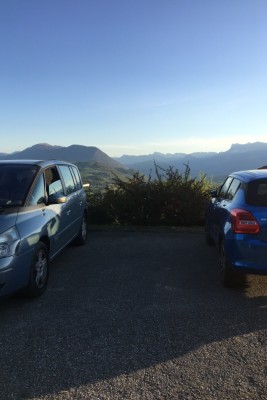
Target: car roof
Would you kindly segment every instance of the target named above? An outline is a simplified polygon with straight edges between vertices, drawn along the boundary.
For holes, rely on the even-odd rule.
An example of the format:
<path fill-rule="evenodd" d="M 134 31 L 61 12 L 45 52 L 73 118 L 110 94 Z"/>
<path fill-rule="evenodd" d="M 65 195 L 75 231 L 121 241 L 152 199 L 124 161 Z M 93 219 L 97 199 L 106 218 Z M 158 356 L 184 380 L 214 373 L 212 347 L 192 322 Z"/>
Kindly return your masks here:
<path fill-rule="evenodd" d="M 245 182 L 249 182 L 253 180 L 267 178 L 267 169 L 262 168 L 264 169 L 247 170 L 234 172 L 229 175 L 232 177 L 238 178 L 241 180 Z"/>
<path fill-rule="evenodd" d="M 73 165 L 72 163 L 65 161 L 53 159 L 49 160 L 42 160 L 22 159 L 11 159 L 13 160 L 8 159 L 6 160 L 0 160 L 0 165 L 3 164 L 12 164 L 31 165 L 37 165 L 41 167 L 42 168 L 52 165 L 58 165 L 62 164 L 69 165 Z"/>

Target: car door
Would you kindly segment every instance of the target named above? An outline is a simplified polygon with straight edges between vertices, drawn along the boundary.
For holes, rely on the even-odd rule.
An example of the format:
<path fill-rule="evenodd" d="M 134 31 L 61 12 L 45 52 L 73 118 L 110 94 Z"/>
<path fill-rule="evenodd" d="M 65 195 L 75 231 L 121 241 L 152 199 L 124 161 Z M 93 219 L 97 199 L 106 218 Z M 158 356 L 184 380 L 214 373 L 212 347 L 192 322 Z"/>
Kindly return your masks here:
<path fill-rule="evenodd" d="M 47 229 L 51 221 L 51 213 L 47 210 L 45 190 L 45 185 L 44 176 L 42 172 L 41 172 L 36 179 L 30 191 L 27 196 L 26 206 L 19 208 L 16 224 L 18 230 L 21 238 L 21 243 L 19 249 L 20 253 L 25 253 L 29 251 L 34 251 L 34 247 L 36 243 L 40 240 L 40 237 L 47 235 Z"/>
<path fill-rule="evenodd" d="M 60 178 L 55 167 L 50 167 L 40 172 L 31 189 L 27 197 L 26 206 L 20 209 L 17 220 L 17 225 L 20 235 L 24 239 L 21 246 L 23 251 L 27 251 L 28 247 L 32 248 L 43 237 L 48 237 L 50 243 L 49 250 L 50 259 L 52 258 L 68 243 L 67 220 L 67 203 L 53 202 L 51 200 L 53 195 L 59 195 L 64 200 L 64 189 Z"/>
<path fill-rule="evenodd" d="M 72 239 L 73 235 L 72 231 L 68 228 L 72 225 L 71 222 L 71 203 L 66 195 L 66 191 L 64 182 L 56 166 L 52 166 L 45 169 L 45 173 L 46 189 L 48 200 L 48 205 L 46 211 L 50 214 L 50 218 L 49 233 L 51 244 L 51 252 L 54 255 L 67 245 Z M 55 202 L 53 199 L 55 197 L 62 198 L 62 202 L 60 201 Z"/>
<path fill-rule="evenodd" d="M 227 180 L 226 184 L 221 195 L 221 200 L 217 204 L 215 216 L 216 226 L 216 234 L 218 238 L 220 234 L 224 236 L 227 230 L 230 229 L 231 224 L 229 224 L 231 222 L 231 218 L 230 214 L 233 207 L 232 203 L 241 185 L 241 181 L 236 178 L 231 178 L 231 180 Z M 226 225 L 227 223 L 228 227 L 226 230 Z"/>
<path fill-rule="evenodd" d="M 75 208 L 76 212 L 76 226 L 79 231 L 81 221 L 85 211 L 87 207 L 87 197 L 85 191 L 83 187 L 82 180 L 78 169 L 76 166 L 72 165 L 70 168 L 75 182 L 76 192 L 76 204 Z"/>
<path fill-rule="evenodd" d="M 59 165 L 58 167 L 64 182 L 65 194 L 67 196 L 68 212 L 68 222 L 67 220 L 68 228 L 68 233 L 72 239 L 77 235 L 80 225 L 81 218 L 79 209 L 78 204 L 78 193 L 75 180 L 72 172 L 71 171 L 71 166 L 67 165 Z"/>
<path fill-rule="evenodd" d="M 227 204 L 226 200 L 227 196 L 227 192 L 232 182 L 233 179 L 230 175 L 224 182 L 219 191 L 217 196 L 213 199 L 212 216 L 211 235 L 213 239 L 216 243 L 218 243 L 220 231 L 221 231 L 221 227 L 225 216 L 225 208 Z"/>

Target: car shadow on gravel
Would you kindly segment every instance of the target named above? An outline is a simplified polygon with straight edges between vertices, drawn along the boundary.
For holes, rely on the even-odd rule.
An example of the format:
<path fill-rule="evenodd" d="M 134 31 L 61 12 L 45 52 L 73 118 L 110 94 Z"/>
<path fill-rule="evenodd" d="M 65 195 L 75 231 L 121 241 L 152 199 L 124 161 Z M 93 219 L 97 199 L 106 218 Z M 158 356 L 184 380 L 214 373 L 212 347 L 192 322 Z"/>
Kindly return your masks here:
<path fill-rule="evenodd" d="M 251 278 L 246 289 L 226 289 L 221 286 L 217 267 L 218 259 L 216 251 L 205 246 L 203 232 L 91 232 L 87 245 L 81 248 L 73 247 L 66 249 L 52 265 L 49 288 L 43 296 L 33 301 L 16 297 L 0 301 L 1 324 L 0 341 L 1 353 L 0 399 L 52 398 L 57 393 L 136 372 L 181 357 L 205 345 L 258 331 L 259 342 L 264 346 L 267 315 L 267 281 L 265 277 Z"/>

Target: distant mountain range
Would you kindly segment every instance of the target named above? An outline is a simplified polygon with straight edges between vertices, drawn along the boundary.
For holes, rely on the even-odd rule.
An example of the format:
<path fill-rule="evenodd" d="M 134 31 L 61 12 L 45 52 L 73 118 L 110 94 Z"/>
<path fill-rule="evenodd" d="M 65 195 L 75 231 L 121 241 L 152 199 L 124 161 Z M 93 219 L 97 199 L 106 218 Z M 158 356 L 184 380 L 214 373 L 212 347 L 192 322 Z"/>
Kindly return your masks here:
<path fill-rule="evenodd" d="M 97 163 L 106 167 L 111 168 L 120 168 L 125 167 L 117 161 L 110 157 L 105 153 L 96 147 L 90 146 L 89 147 L 80 145 L 72 145 L 68 147 L 58 146 L 54 146 L 44 143 L 40 144 L 37 144 L 22 151 L 13 152 L 12 154 L 0 153 L 0 159 L 28 159 L 37 160 L 56 159 L 63 160 L 75 163 L 76 162 Z"/>
<path fill-rule="evenodd" d="M 154 163 L 165 169 L 171 166 L 182 173 L 185 169 L 185 164 L 189 165 L 191 175 L 195 177 L 202 173 L 206 174 L 207 178 L 213 178 L 217 180 L 226 176 L 231 172 L 240 170 L 257 168 L 267 164 L 267 143 L 257 142 L 244 144 L 233 144 L 230 149 L 224 152 L 201 152 L 189 154 L 183 153 L 167 154 L 159 153 L 155 153 L 147 155 L 137 156 L 124 155 L 120 157 L 112 158 L 96 147 L 91 146 L 73 145 L 68 147 L 58 146 L 52 146 L 45 143 L 41 144 L 37 144 L 22 151 L 13 152 L 12 154 L 0 153 L 0 159 L 59 159 L 69 161 L 75 163 L 84 163 L 91 166 L 103 166 L 103 168 L 113 170 L 118 170 L 129 175 L 130 171 L 139 171 L 143 174 L 153 177 L 155 172 Z"/>
<path fill-rule="evenodd" d="M 230 173 L 234 171 L 250 169 L 255 169 L 259 167 L 267 165 L 267 143 L 257 142 L 252 143 L 242 144 L 232 144 L 231 148 L 224 152 L 205 152 L 188 154 L 182 153 L 169 154 L 155 153 L 147 155 L 137 156 L 132 156 L 124 155 L 121 157 L 116 157 L 115 160 L 135 170 L 139 170 L 142 174 L 154 176 L 154 162 L 162 168 L 165 169 L 171 166 L 172 167 L 179 170 L 182 173 L 185 169 L 185 164 L 188 164 L 190 168 L 190 174 L 195 177 L 202 173 L 206 174 L 207 178 L 214 178 L 215 180 L 222 179 Z"/>

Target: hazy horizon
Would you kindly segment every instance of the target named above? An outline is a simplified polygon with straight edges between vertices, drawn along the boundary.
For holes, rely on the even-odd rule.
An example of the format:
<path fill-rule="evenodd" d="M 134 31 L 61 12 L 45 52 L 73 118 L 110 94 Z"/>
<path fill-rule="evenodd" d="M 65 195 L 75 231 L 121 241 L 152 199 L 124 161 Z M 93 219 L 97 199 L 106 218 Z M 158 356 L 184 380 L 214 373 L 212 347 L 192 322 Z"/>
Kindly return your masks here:
<path fill-rule="evenodd" d="M 242 145 L 258 143 L 258 142 L 262 143 L 267 144 L 267 141 L 256 141 L 252 140 L 254 141 L 243 143 L 231 143 L 229 147 L 224 150 L 216 151 L 202 150 L 204 151 L 196 150 L 198 151 L 187 152 L 181 151 L 177 152 L 175 151 L 171 152 L 155 151 L 144 153 L 139 154 L 133 153 L 123 153 L 118 155 L 114 155 L 107 153 L 109 152 L 104 151 L 104 149 L 94 145 L 86 145 L 82 144 L 72 143 L 71 144 L 66 146 L 57 144 L 58 145 L 53 145 L 50 143 L 44 142 L 46 143 L 34 143 L 29 146 L 26 146 L 16 150 L 9 152 L 5 152 L 0 149 L 0 153 L 3 153 L 10 154 L 22 151 L 37 145 L 44 145 L 64 147 L 68 147 L 73 145 L 77 145 L 89 147 L 96 147 L 100 150 L 107 154 L 109 156 L 115 158 L 119 158 L 123 156 L 143 156 L 156 153 L 160 153 L 164 155 L 170 155 L 178 153 L 191 154 L 200 152 L 208 153 L 213 152 L 218 153 L 223 152 L 229 150 L 234 145 Z"/>

